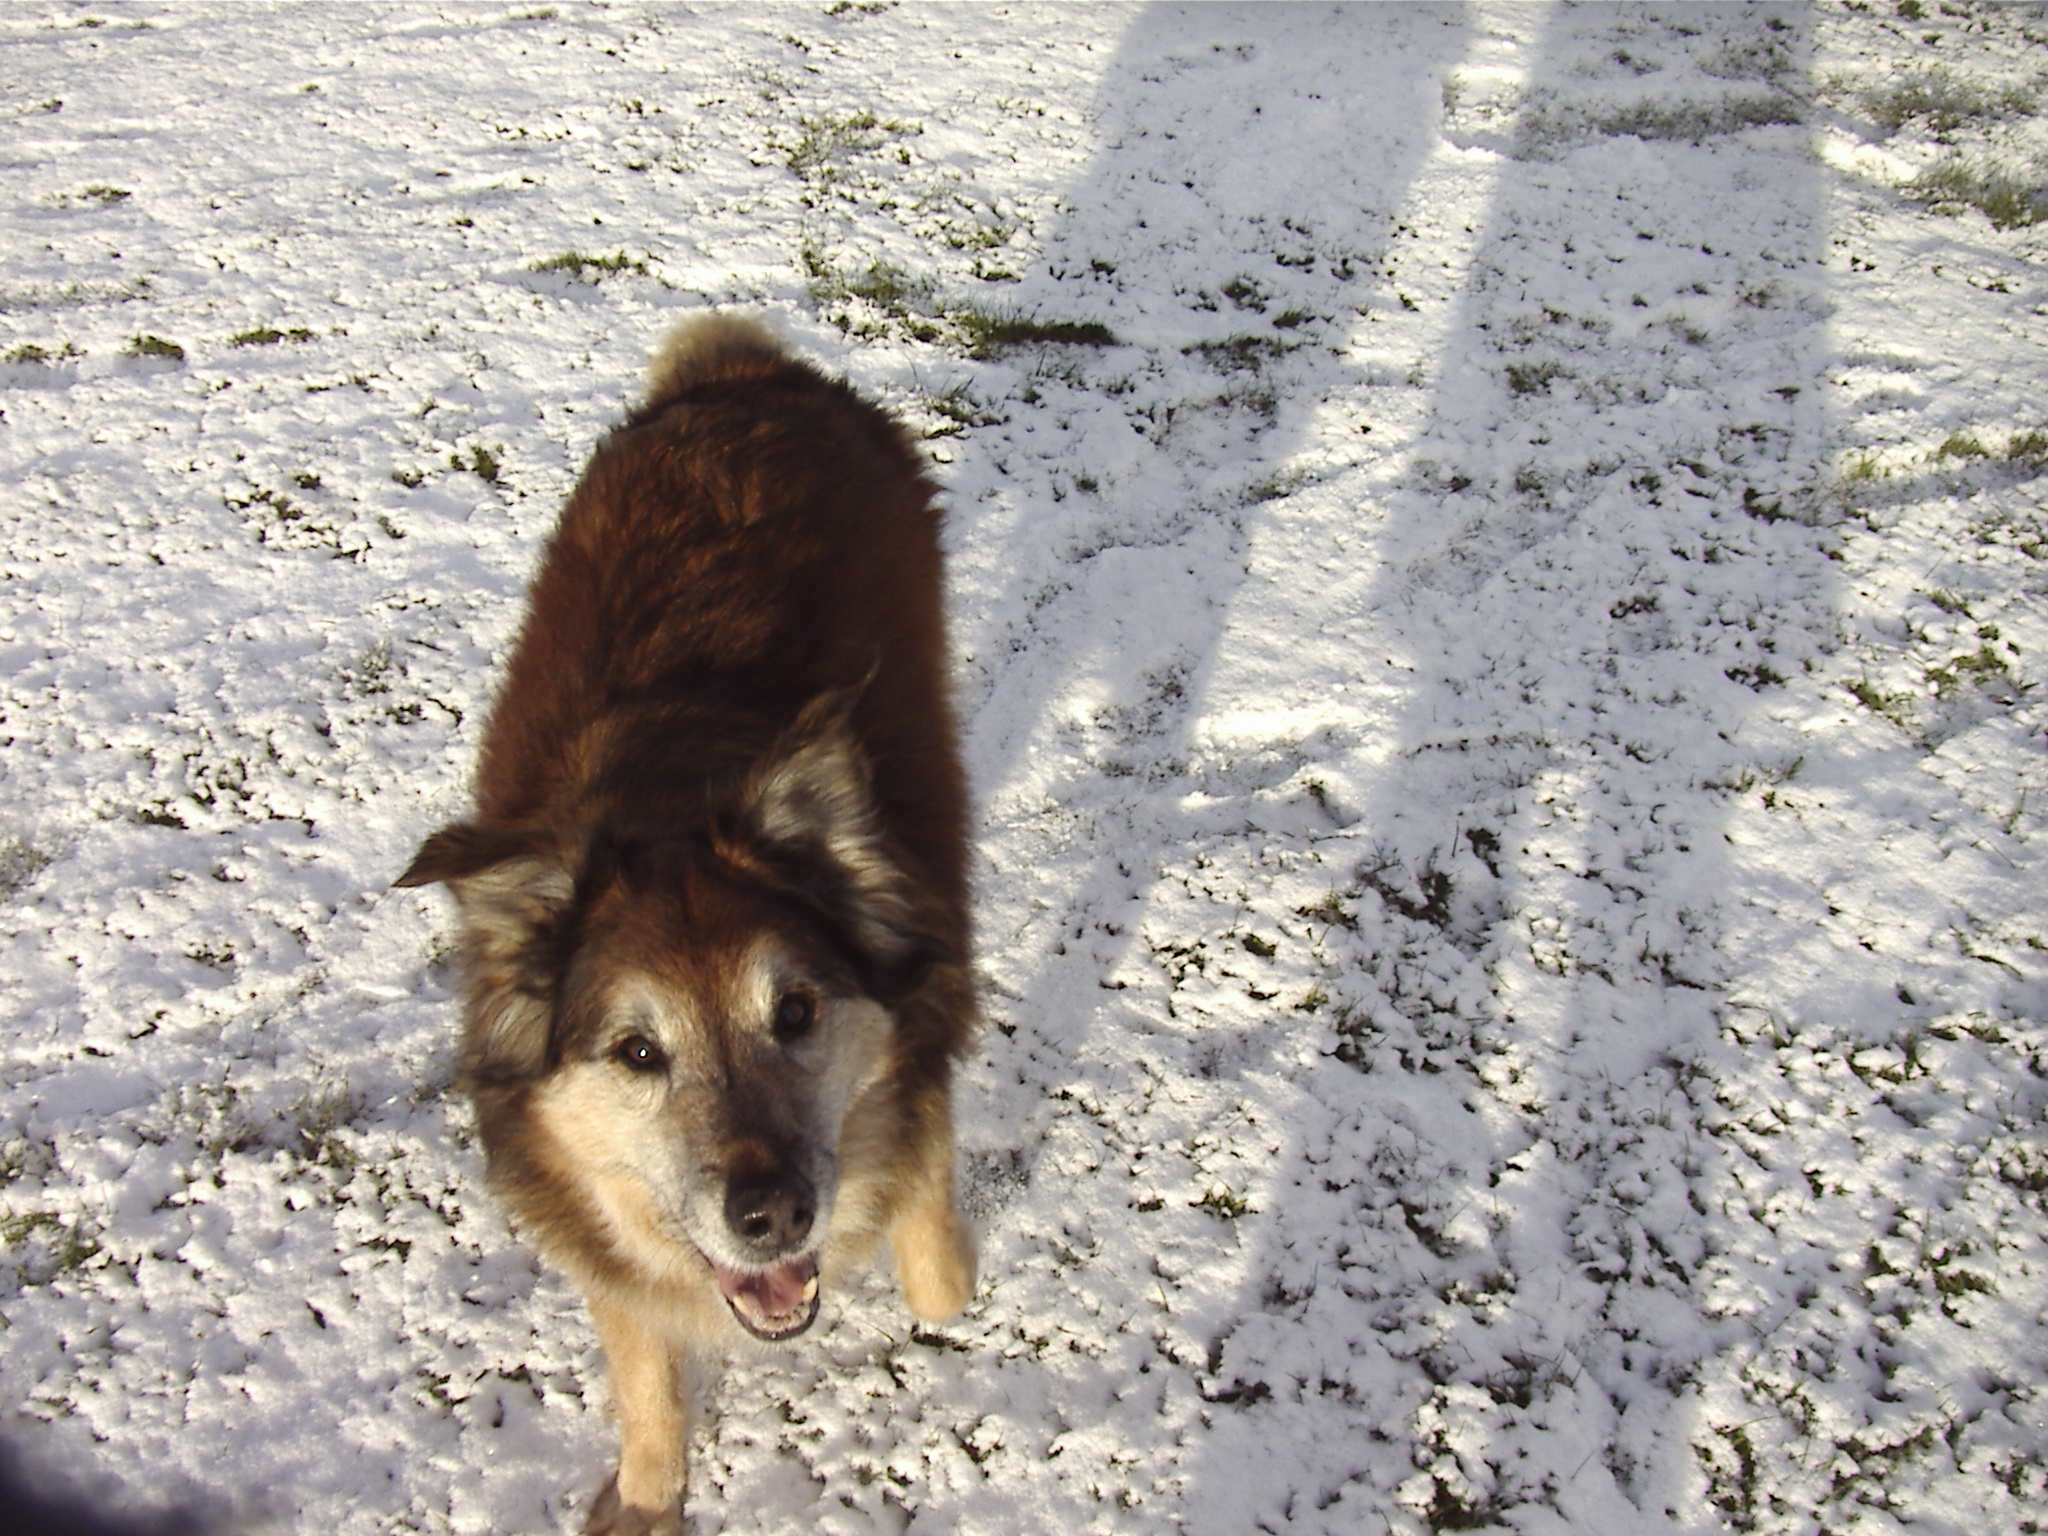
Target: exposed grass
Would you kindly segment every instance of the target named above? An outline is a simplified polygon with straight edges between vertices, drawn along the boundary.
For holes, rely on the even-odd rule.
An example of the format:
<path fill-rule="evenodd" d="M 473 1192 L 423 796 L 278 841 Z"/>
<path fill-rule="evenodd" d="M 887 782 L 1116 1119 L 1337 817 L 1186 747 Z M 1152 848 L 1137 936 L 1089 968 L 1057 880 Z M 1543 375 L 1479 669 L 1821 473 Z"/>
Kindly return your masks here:
<path fill-rule="evenodd" d="M 0 1248 L 25 1248 L 34 1238 L 41 1237 L 48 1246 L 50 1263 L 60 1272 L 78 1268 L 100 1251 L 94 1239 L 75 1224 L 67 1224 L 55 1214 L 46 1210 L 0 1214 Z"/>
<path fill-rule="evenodd" d="M 91 184 L 78 189 L 74 192 L 58 194 L 56 200 L 61 206 L 71 206 L 82 203 L 96 203 L 103 207 L 112 206 L 128 200 L 133 194 L 128 190 L 105 184 Z"/>
<path fill-rule="evenodd" d="M 1951 658 L 1946 665 L 1930 669 L 1927 677 L 1937 695 L 1944 698 L 1953 697 L 1967 682 L 1983 687 L 2013 682 L 2008 661 L 1989 643 L 1982 643 L 1977 651 Z M 1997 629 L 1990 627 L 1988 639 L 1997 639 Z M 1980 627 L 1979 634 L 1984 637 L 1987 627 Z"/>
<path fill-rule="evenodd" d="M 1989 456 L 1989 451 L 1974 434 L 1958 432 L 1950 435 L 1936 450 L 1934 456 L 1938 460 L 1956 458 L 1981 458 Z"/>
<path fill-rule="evenodd" d="M 1196 1208 L 1207 1210 L 1225 1220 L 1235 1220 L 1250 1212 L 1249 1199 L 1225 1188 L 1219 1187 L 1208 1191 L 1201 1199 L 1190 1203 Z"/>
<path fill-rule="evenodd" d="M 794 144 L 782 147 L 789 168 L 808 183 L 825 184 L 840 180 L 844 174 L 842 163 L 856 154 L 877 152 L 888 140 L 922 131 L 916 124 L 894 119 L 882 119 L 869 110 L 843 115 L 802 116 L 798 120 L 799 136 Z"/>
<path fill-rule="evenodd" d="M 229 338 L 229 345 L 235 347 L 264 346 L 277 344 L 286 340 L 307 341 L 314 339 L 314 332 L 304 327 L 294 327 L 282 330 L 270 327 L 257 327 L 236 334 Z"/>
<path fill-rule="evenodd" d="M 75 344 L 68 341 L 54 351 L 34 343 L 24 342 L 9 351 L 0 360 L 10 364 L 28 365 L 48 363 L 78 357 L 82 354 Z"/>
<path fill-rule="evenodd" d="M 481 444 L 474 444 L 471 448 L 467 463 L 459 452 L 450 456 L 450 467 L 457 470 L 467 469 L 489 483 L 498 484 L 501 476 L 501 464 L 490 449 Z"/>
<path fill-rule="evenodd" d="M 124 350 L 128 356 L 165 358 L 174 361 L 183 361 L 186 355 L 183 347 L 174 342 L 152 334 L 143 334 L 133 337 Z"/>
<path fill-rule="evenodd" d="M 1911 701 L 1907 695 L 1888 693 L 1866 679 L 1858 679 L 1845 685 L 1849 692 L 1864 706 L 1901 729 L 1910 733 L 1915 729 L 1916 723 L 1911 711 Z"/>
<path fill-rule="evenodd" d="M 1505 371 L 1510 394 L 1517 396 L 1546 393 L 1551 382 L 1558 378 L 1568 376 L 1570 371 L 1555 362 L 1544 361 L 1529 363 L 1509 363 Z"/>
<path fill-rule="evenodd" d="M 2048 218 L 2048 190 L 2044 190 L 2043 178 L 1990 162 L 1973 162 L 1956 155 L 1921 173 L 1906 188 L 1908 194 L 1944 212 L 1967 206 L 1984 213 L 1996 229 L 2027 228 Z"/>
<path fill-rule="evenodd" d="M 1219 291 L 1238 308 L 1264 311 L 1267 295 L 1265 289 L 1254 279 L 1240 276 L 1223 285 Z"/>
<path fill-rule="evenodd" d="M 529 270 L 537 272 L 565 272 L 580 278 L 592 273 L 591 280 L 596 281 L 606 274 L 629 271 L 644 276 L 652 276 L 648 263 L 642 258 L 630 258 L 621 250 L 608 256 L 597 256 L 571 250 L 529 264 Z"/>
<path fill-rule="evenodd" d="M 1871 119 L 1893 133 L 1911 122 L 1919 122 L 1936 135 L 1945 135 L 1974 122 L 2033 113 L 2038 103 L 2038 93 L 2029 87 L 2013 84 L 1986 84 L 1959 77 L 1943 66 L 1900 77 L 1859 93 L 1857 99 Z"/>
<path fill-rule="evenodd" d="M 2048 432 L 2036 429 L 2013 435 L 2008 441 L 2006 456 L 2009 461 L 2030 461 L 2036 464 L 2048 462 Z"/>
<path fill-rule="evenodd" d="M 1803 121 L 1796 102 L 1790 97 L 1773 94 L 1733 97 L 1711 102 L 1666 105 L 1648 102 L 1632 105 L 1597 119 L 1598 129 L 1609 136 L 1631 136 L 1646 140 L 1698 141 L 1755 127 L 1795 125 Z"/>
<path fill-rule="evenodd" d="M 1928 600 L 1935 606 L 1951 614 L 1967 618 L 1969 613 L 1966 600 L 1950 590 L 1937 588 L 1927 593 Z"/>
<path fill-rule="evenodd" d="M 932 414 L 942 419 L 945 424 L 927 431 L 924 435 L 929 438 L 961 435 L 971 428 L 1005 423 L 1008 418 L 977 399 L 963 381 L 942 392 L 927 392 L 922 397 L 925 408 Z"/>
<path fill-rule="evenodd" d="M 1038 344 L 1103 347 L 1117 345 L 1119 340 L 1106 325 L 1091 321 L 1045 320 L 1028 316 L 963 307 L 949 314 L 971 357 L 986 359 L 1015 348 Z"/>
<path fill-rule="evenodd" d="M 1293 350 L 1293 345 L 1272 338 L 1246 334 L 1210 341 L 1198 342 L 1184 349 L 1184 354 L 1201 356 L 1208 363 L 1227 372 L 1258 369 L 1267 361 Z"/>

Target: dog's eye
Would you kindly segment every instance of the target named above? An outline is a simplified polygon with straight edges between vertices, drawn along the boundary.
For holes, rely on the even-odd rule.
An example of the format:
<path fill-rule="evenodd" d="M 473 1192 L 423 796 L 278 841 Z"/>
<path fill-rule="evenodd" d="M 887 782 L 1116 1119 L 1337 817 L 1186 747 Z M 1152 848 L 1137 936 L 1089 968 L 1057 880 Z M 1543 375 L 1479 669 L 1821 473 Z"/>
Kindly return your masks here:
<path fill-rule="evenodd" d="M 810 1032 L 815 1018 L 815 1002 L 809 993 L 791 992 L 783 995 L 777 1006 L 773 1023 L 773 1032 L 778 1041 L 788 1043 L 802 1038 Z"/>
<path fill-rule="evenodd" d="M 614 1048 L 612 1056 L 621 1064 L 638 1073 L 653 1073 L 662 1071 L 667 1065 L 665 1056 L 658 1046 L 642 1036 L 634 1035 L 625 1039 Z"/>

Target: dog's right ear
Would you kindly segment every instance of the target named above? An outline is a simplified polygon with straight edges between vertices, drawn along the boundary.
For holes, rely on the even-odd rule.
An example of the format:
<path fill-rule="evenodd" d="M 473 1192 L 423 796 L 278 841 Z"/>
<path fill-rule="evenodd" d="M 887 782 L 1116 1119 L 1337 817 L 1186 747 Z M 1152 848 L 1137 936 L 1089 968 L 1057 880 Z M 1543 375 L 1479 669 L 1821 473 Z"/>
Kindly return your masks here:
<path fill-rule="evenodd" d="M 445 883 L 458 902 L 464 920 L 468 998 L 464 1071 L 474 1082 L 507 1083 L 537 1076 L 547 1065 L 555 995 L 560 976 L 563 929 L 574 904 L 575 879 L 561 855 L 531 833 L 459 822 L 430 835 L 396 885 L 400 888 Z"/>
<path fill-rule="evenodd" d="M 428 836 L 403 874 L 392 882 L 395 887 L 407 888 L 439 883 L 450 884 L 497 864 L 532 851 L 534 841 L 531 835 L 506 829 L 482 827 L 473 823 L 453 823 Z"/>

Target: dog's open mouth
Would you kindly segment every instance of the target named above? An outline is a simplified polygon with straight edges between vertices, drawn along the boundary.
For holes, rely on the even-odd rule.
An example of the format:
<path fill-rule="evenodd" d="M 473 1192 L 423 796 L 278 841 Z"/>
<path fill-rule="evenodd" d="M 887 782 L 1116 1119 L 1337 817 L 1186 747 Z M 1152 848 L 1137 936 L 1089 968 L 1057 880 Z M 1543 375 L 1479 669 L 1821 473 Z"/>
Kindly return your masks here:
<path fill-rule="evenodd" d="M 720 1289 L 736 1319 L 754 1336 L 769 1341 L 789 1340 L 803 1333 L 814 1321 L 819 1308 L 819 1285 L 816 1255 L 807 1255 L 764 1271 L 737 1271 L 713 1262 L 712 1266 Z"/>

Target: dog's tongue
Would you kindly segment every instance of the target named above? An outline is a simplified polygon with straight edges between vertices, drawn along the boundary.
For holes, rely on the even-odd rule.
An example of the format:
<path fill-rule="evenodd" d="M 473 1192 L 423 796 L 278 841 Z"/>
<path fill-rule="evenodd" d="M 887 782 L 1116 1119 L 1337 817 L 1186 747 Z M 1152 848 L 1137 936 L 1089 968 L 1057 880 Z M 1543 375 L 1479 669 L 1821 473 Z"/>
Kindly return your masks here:
<path fill-rule="evenodd" d="M 809 1299 L 803 1293 L 805 1284 L 816 1275 L 815 1259 L 806 1257 L 775 1269 L 736 1277 L 738 1284 L 731 1288 L 733 1292 L 746 1294 L 763 1313 L 778 1317 L 793 1313 Z"/>
<path fill-rule="evenodd" d="M 808 1255 L 774 1268 L 756 1272 L 742 1272 L 714 1265 L 720 1288 L 740 1322 L 762 1337 L 791 1337 L 807 1328 L 815 1314 L 818 1297 L 816 1256 Z"/>

